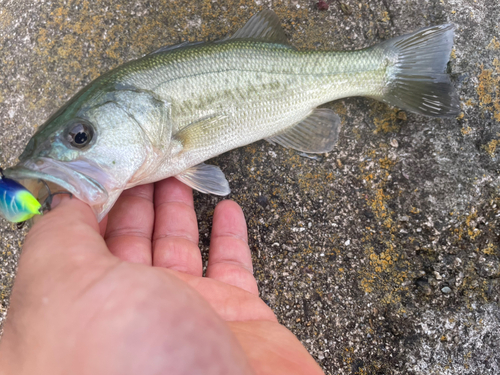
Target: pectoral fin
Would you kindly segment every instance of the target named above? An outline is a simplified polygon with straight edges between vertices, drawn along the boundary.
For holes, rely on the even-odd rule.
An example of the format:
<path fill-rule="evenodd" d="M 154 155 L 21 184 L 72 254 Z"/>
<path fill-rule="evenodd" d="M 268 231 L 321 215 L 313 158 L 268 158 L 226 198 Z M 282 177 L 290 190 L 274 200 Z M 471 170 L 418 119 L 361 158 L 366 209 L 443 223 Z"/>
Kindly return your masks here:
<path fill-rule="evenodd" d="M 285 131 L 267 139 L 271 143 L 275 142 L 285 147 L 308 153 L 323 153 L 331 151 L 337 143 L 341 125 L 341 121 L 339 117 L 333 110 L 324 108 L 317 108 L 306 118 Z"/>
<path fill-rule="evenodd" d="M 227 116 L 223 115 L 214 115 L 212 116 L 208 116 L 185 127 L 175 134 L 173 138 L 182 144 L 182 150 L 185 151 L 193 149 L 197 149 L 205 147 L 215 140 L 223 141 L 223 135 L 225 131 L 225 127 L 227 126 Z"/>
<path fill-rule="evenodd" d="M 229 195 L 230 191 L 229 184 L 223 173 L 219 167 L 202 163 L 188 169 L 180 174 L 175 176 L 178 180 L 184 183 L 194 189 L 204 193 L 209 193 L 221 196 Z"/>

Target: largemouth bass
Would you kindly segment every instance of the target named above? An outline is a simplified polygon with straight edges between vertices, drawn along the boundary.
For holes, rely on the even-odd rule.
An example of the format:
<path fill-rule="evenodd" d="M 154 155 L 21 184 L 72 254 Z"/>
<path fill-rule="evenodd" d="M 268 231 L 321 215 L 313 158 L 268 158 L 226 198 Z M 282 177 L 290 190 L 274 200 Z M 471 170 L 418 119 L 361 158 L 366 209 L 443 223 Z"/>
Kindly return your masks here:
<path fill-rule="evenodd" d="M 289 44 L 276 15 L 267 9 L 255 15 L 233 36 L 217 42 L 184 44 L 162 48 L 137 60 L 129 62 L 106 73 L 85 87 L 38 129 L 20 157 L 18 165 L 4 172 L 7 177 L 20 180 L 35 194 L 37 181 L 41 179 L 65 189 L 90 205 L 101 221 L 124 189 L 174 176 L 191 187 L 205 193 L 228 195 L 230 186 L 219 167 L 203 164 L 206 160 L 230 150 L 263 139 L 307 153 L 324 153 L 332 150 L 337 142 L 340 129 L 340 118 L 331 109 L 317 108 L 321 104 L 348 96 L 366 96 L 423 115 L 440 117 L 455 116 L 459 112 L 458 99 L 446 70 L 453 42 L 453 25 L 432 26 L 408 35 L 398 37 L 369 48 L 350 52 L 318 51 L 299 51 Z"/>

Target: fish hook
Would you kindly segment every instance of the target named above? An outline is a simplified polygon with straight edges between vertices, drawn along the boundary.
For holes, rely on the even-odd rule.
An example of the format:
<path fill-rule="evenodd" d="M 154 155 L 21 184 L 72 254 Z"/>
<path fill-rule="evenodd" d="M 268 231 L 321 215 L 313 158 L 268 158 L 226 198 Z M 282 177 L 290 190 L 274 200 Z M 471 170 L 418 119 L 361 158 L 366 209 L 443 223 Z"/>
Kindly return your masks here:
<path fill-rule="evenodd" d="M 73 194 L 69 192 L 58 192 L 52 193 L 48 185 L 44 180 L 40 179 L 39 178 L 39 182 L 41 182 L 45 187 L 47 189 L 48 195 L 47 197 L 41 205 L 40 210 L 42 213 L 51 211 L 52 202 L 53 198 L 55 195 L 68 194 L 71 199 L 73 196 Z"/>

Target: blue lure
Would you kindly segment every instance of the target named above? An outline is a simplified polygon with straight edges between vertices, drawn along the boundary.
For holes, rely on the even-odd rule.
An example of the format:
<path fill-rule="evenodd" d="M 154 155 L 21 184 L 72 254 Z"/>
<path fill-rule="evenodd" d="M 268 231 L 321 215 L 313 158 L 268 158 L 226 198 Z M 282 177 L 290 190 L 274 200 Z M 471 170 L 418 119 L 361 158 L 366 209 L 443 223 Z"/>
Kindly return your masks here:
<path fill-rule="evenodd" d="M 23 186 L 14 180 L 5 177 L 0 168 L 0 215 L 11 222 L 18 223 L 23 222 L 33 217 L 33 216 L 41 214 L 41 205 L 35 197 Z"/>

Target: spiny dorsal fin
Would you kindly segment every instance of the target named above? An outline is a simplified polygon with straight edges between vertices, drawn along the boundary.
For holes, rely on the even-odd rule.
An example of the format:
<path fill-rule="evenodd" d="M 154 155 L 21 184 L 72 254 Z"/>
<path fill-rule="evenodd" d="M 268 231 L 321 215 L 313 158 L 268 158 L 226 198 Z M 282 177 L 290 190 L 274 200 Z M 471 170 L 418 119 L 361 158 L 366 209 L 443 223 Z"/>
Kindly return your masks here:
<path fill-rule="evenodd" d="M 190 187 L 203 193 L 209 193 L 221 196 L 229 195 L 230 191 L 229 184 L 223 173 L 219 167 L 202 163 L 188 169 L 175 177 L 182 182 Z"/>
<path fill-rule="evenodd" d="M 341 121 L 339 117 L 333 110 L 325 108 L 316 108 L 310 115 L 300 122 L 289 128 L 284 132 L 267 139 L 271 143 L 275 142 L 285 147 L 308 153 L 323 153 L 331 151 L 337 142 L 339 133 L 341 126 Z"/>
<path fill-rule="evenodd" d="M 237 39 L 254 39 L 268 42 L 284 44 L 289 44 L 288 40 L 281 26 L 281 22 L 275 13 L 270 10 L 263 10 L 250 18 L 244 26 L 233 35 L 224 40 Z"/>

